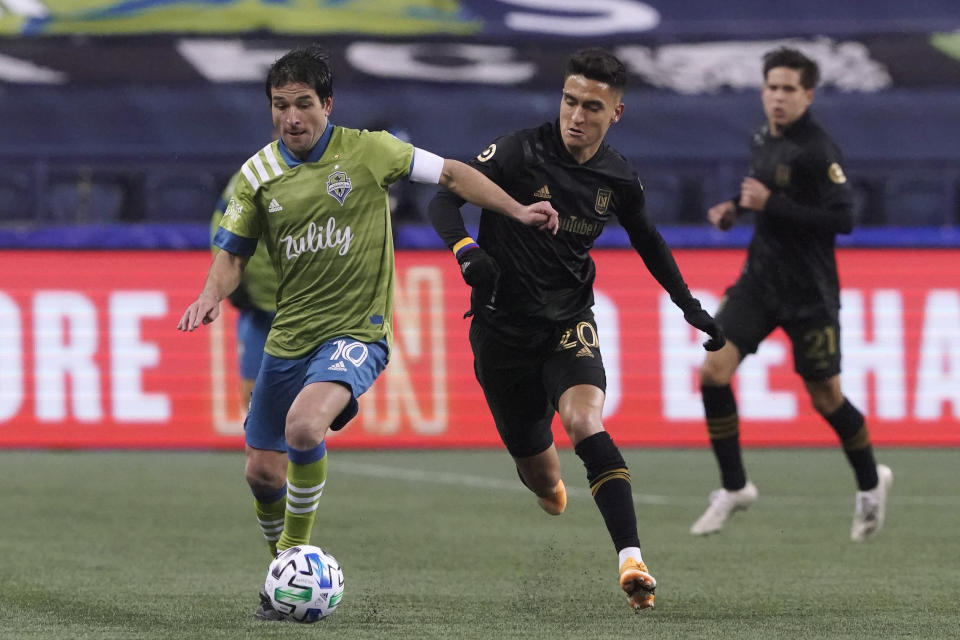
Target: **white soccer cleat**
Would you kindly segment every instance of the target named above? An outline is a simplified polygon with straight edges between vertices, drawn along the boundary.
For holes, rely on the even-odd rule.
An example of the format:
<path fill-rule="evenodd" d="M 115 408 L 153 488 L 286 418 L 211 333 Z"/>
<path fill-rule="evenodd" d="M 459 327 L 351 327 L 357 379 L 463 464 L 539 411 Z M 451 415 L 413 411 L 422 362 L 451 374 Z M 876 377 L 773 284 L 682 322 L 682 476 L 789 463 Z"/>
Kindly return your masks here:
<path fill-rule="evenodd" d="M 855 500 L 855 508 L 851 533 L 851 540 L 855 542 L 862 542 L 873 536 L 883 527 L 888 493 L 893 483 L 893 475 L 891 469 L 885 465 L 877 465 L 878 484 L 874 489 L 866 491 L 858 491 Z"/>
<path fill-rule="evenodd" d="M 731 514 L 737 511 L 746 509 L 757 499 L 758 493 L 757 489 L 752 482 L 748 481 L 744 487 L 735 491 L 731 491 L 721 488 L 710 493 L 709 500 L 709 506 L 700 518 L 691 526 L 690 533 L 694 535 L 706 535 L 721 530 Z"/>

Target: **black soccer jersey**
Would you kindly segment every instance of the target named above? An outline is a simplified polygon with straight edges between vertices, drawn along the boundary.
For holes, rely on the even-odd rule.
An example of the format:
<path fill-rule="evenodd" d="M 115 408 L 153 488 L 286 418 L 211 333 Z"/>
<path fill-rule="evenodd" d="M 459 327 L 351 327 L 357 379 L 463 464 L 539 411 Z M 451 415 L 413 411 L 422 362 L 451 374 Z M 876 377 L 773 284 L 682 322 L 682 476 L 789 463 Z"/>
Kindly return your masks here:
<path fill-rule="evenodd" d="M 501 214 L 486 210 L 482 211 L 477 243 L 496 260 L 502 271 L 493 311 L 473 300 L 473 310 L 503 335 L 530 338 L 574 317 L 590 317 L 596 268 L 589 252 L 608 220 L 616 216 L 650 271 L 682 309 L 697 301 L 692 298 L 668 248 L 646 214 L 642 184 L 624 157 L 604 142 L 589 161 L 579 165 L 565 148 L 556 122 L 516 132 L 498 138 L 470 163 L 523 205 L 547 199 L 559 213 L 559 230 L 556 236 L 525 225 Z M 467 235 L 459 211 L 463 199 L 442 190 L 430 205 L 430 220 L 450 248 Z"/>
<path fill-rule="evenodd" d="M 851 193 L 842 169 L 840 152 L 826 133 L 811 117 L 809 111 L 777 137 L 771 136 L 766 125 L 753 135 L 750 174 L 770 189 L 771 194 L 764 211 L 756 213 L 755 232 L 749 247 L 743 277 L 759 288 L 764 299 L 771 301 L 780 315 L 789 317 L 809 311 L 825 310 L 835 312 L 839 307 L 839 285 L 835 255 L 835 236 L 839 233 L 849 233 L 853 226 Z"/>

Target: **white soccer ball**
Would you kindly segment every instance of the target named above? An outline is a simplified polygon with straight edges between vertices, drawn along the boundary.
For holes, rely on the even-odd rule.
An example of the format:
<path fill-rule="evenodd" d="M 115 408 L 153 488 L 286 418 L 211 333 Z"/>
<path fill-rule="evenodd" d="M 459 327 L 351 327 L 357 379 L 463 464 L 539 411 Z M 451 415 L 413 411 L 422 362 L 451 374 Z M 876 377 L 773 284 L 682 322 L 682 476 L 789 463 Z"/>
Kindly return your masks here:
<path fill-rule="evenodd" d="M 302 623 L 314 623 L 332 614 L 341 602 L 344 588 L 344 576 L 338 561 L 320 547 L 309 545 L 302 545 L 284 550 L 270 563 L 264 586 L 274 608 L 283 618 Z"/>

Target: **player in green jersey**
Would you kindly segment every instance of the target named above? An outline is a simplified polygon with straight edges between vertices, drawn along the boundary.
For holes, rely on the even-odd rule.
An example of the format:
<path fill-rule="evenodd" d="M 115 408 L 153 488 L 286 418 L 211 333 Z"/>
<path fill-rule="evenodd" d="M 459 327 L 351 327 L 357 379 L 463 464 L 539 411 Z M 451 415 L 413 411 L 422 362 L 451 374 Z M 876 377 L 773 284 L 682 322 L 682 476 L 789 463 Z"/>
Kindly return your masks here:
<path fill-rule="evenodd" d="M 326 481 L 326 432 L 342 428 L 357 412 L 357 397 L 369 388 L 386 364 L 392 339 L 394 260 L 387 187 L 401 178 L 443 186 L 480 207 L 496 211 L 521 223 L 556 233 L 557 213 L 546 201 L 523 206 L 473 168 L 412 146 L 386 133 L 352 130 L 328 122 L 333 105 L 332 78 L 328 53 L 316 46 L 295 49 L 277 60 L 267 74 L 266 87 L 275 126 L 280 127 L 280 139 L 267 145 L 242 165 L 241 174 L 213 242 L 222 250 L 215 256 L 202 291 L 184 313 L 177 328 L 188 332 L 217 319 L 220 303 L 240 282 L 245 264 L 261 239 L 265 243 L 278 279 L 277 313 L 268 337 L 245 428 L 247 481 L 253 493 L 258 522 L 273 552 L 309 542 L 318 501 Z M 258 619 L 278 618 L 262 592 Z"/>

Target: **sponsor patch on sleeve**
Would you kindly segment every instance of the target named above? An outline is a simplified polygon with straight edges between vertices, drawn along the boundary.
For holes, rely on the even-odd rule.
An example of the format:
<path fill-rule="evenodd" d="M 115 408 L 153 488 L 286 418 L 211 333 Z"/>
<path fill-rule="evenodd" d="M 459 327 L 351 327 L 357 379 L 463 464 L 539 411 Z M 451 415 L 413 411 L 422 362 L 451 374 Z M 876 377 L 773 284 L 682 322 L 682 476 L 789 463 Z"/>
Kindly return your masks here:
<path fill-rule="evenodd" d="M 485 162 L 492 158 L 495 154 L 497 149 L 496 144 L 491 144 L 482 152 L 477 156 L 477 160 L 481 162 Z"/>
<path fill-rule="evenodd" d="M 845 175 L 841 167 L 838 163 L 834 162 L 828 167 L 828 176 L 831 181 L 836 184 L 844 184 L 847 180 Z"/>

